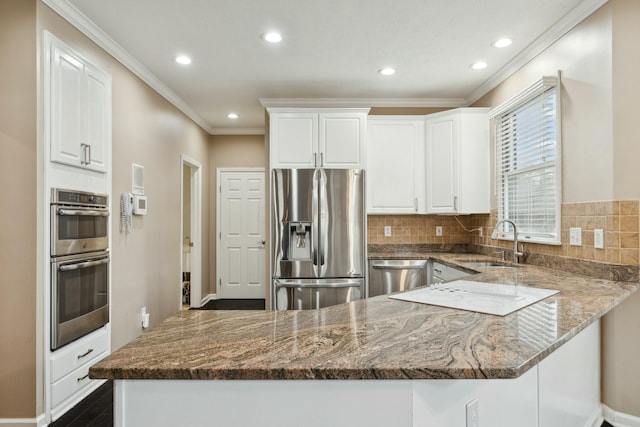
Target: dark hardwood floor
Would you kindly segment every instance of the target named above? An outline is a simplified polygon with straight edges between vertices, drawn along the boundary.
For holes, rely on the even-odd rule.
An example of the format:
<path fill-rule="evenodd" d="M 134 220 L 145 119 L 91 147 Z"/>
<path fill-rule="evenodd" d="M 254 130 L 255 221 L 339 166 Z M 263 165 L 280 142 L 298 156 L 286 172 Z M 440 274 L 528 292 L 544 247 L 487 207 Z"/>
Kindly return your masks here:
<path fill-rule="evenodd" d="M 60 418 L 48 426 L 50 427 L 113 427 L 113 381 L 107 381 L 101 386 Z"/>

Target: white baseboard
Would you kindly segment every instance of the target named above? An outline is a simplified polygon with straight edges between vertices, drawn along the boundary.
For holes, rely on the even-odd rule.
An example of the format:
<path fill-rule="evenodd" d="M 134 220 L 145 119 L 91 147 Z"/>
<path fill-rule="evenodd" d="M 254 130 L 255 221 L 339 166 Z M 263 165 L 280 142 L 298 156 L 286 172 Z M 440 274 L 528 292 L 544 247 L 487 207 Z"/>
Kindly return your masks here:
<path fill-rule="evenodd" d="M 216 300 L 217 298 L 217 294 L 207 294 L 201 301 L 201 307 L 211 300 Z"/>
<path fill-rule="evenodd" d="M 638 417 L 616 411 L 603 404 L 603 411 L 604 419 L 610 424 L 615 427 L 640 427 L 640 417 Z"/>
<path fill-rule="evenodd" d="M 36 418 L 26 418 L 16 419 L 0 418 L 0 426 L 5 427 L 43 427 L 47 426 L 45 414 L 42 414 Z"/>

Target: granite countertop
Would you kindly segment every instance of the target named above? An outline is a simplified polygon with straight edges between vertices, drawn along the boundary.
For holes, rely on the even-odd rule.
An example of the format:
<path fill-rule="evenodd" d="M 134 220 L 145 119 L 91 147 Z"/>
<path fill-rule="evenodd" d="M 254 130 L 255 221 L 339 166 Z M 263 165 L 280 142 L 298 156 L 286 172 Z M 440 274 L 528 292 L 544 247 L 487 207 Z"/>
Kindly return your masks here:
<path fill-rule="evenodd" d="M 90 378 L 122 379 L 474 379 L 518 377 L 638 289 L 638 284 L 591 278 L 553 269 L 524 265 L 511 268 L 472 268 L 478 272 L 471 280 L 560 290 L 560 293 L 503 317 L 390 299 L 386 295 L 311 311 L 186 311 L 171 317 L 91 367 Z M 432 258 L 460 267 L 459 261 L 490 259 L 482 254 L 424 253 L 393 254 L 395 258 Z"/>

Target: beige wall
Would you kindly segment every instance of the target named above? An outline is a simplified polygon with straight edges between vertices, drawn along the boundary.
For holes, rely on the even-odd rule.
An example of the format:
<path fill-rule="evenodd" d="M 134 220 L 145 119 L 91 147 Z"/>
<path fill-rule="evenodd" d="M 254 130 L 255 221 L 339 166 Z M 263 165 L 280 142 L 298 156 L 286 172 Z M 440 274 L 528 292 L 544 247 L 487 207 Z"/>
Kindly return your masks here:
<path fill-rule="evenodd" d="M 210 182 L 211 193 L 210 198 L 210 210 L 211 214 L 210 223 L 211 232 L 210 237 L 210 281 L 208 293 L 216 293 L 216 237 L 217 233 L 216 220 L 216 201 L 217 181 L 216 168 L 267 168 L 267 159 L 265 151 L 265 135 L 214 135 L 209 138 L 211 143 L 209 163 L 211 169 Z M 203 296 L 207 294 L 207 290 L 203 287 Z M 270 193 L 265 189 L 265 198 Z"/>
<path fill-rule="evenodd" d="M 36 231 L 37 217 L 36 192 L 37 188 L 36 99 L 36 1 L 14 0 L 1 0 L 0 5 L 0 113 L 0 197 L 2 204 L 0 211 L 0 314 L 0 418 L 34 418 L 39 410 L 36 395 L 37 379 L 36 300 L 37 236 Z"/>
<path fill-rule="evenodd" d="M 181 282 L 180 261 L 182 254 L 180 219 L 181 215 L 180 188 L 182 170 L 181 157 L 183 153 L 200 162 L 203 168 L 203 221 L 202 240 L 203 281 L 208 284 L 209 182 L 209 135 L 134 75 L 47 7 L 38 2 L 39 31 L 47 29 L 78 52 L 112 74 L 112 111 L 113 115 L 112 180 L 113 208 L 117 213 L 120 194 L 131 191 L 131 164 L 136 163 L 145 166 L 145 194 L 148 198 L 148 215 L 134 216 L 131 234 L 119 233 L 119 215 L 112 215 L 112 307 L 112 348 L 117 349 L 140 334 L 140 310 L 144 305 L 150 314 L 150 325 L 154 325 L 180 309 Z"/>
<path fill-rule="evenodd" d="M 612 79 L 611 64 L 611 13 L 608 4 L 588 18 L 496 88 L 473 105 L 495 107 L 535 82 L 545 75 L 555 75 L 558 70 L 562 71 L 563 94 L 562 99 L 562 192 L 563 202 L 577 202 L 601 200 L 612 200 L 614 196 L 613 152 L 611 83 Z"/>
<path fill-rule="evenodd" d="M 558 69 L 562 70 L 563 93 L 562 102 L 562 190 L 564 203 L 630 199 L 637 201 L 640 196 L 640 168 L 636 165 L 640 155 L 640 130 L 637 125 L 637 99 L 640 87 L 637 71 L 640 66 L 640 54 L 634 41 L 640 39 L 640 3 L 635 0 L 612 0 L 601 8 L 507 80 L 476 103 L 476 106 L 496 106 L 544 75 L 553 74 Z M 602 401 L 616 411 L 638 417 L 640 413 L 640 373 L 637 369 L 637 363 L 640 358 L 640 346 L 635 338 L 640 325 L 640 297 L 636 295 L 604 317 L 602 331 Z M 638 239 L 638 220 L 636 215 L 633 224 L 628 224 L 635 231 L 628 233 L 635 243 Z M 620 253 L 620 262 L 637 264 L 637 258 L 623 258 Z"/>

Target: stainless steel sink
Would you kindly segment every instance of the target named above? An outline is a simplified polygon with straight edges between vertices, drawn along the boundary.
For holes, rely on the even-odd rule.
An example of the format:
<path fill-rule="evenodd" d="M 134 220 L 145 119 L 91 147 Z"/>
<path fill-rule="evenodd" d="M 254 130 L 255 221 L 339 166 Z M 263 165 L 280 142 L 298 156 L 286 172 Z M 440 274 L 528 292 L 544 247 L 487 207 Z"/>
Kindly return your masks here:
<path fill-rule="evenodd" d="M 461 264 L 472 267 L 482 267 L 503 268 L 510 268 L 515 266 L 511 264 L 489 261 L 467 261 L 465 262 L 461 262 Z"/>

